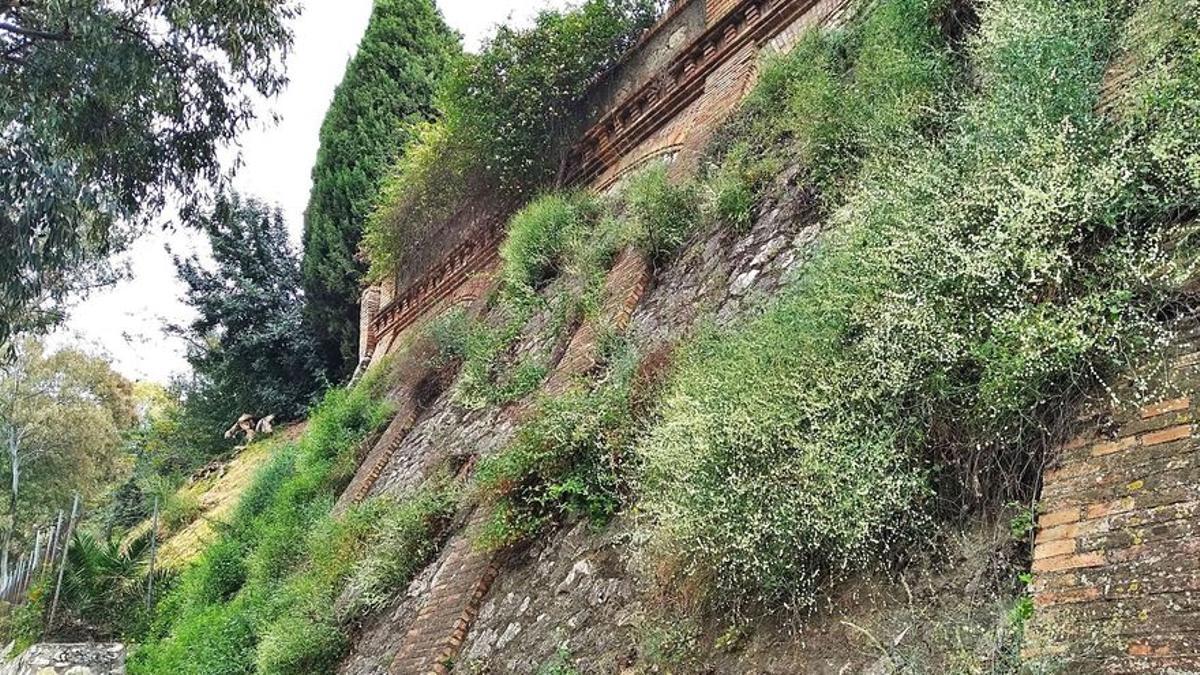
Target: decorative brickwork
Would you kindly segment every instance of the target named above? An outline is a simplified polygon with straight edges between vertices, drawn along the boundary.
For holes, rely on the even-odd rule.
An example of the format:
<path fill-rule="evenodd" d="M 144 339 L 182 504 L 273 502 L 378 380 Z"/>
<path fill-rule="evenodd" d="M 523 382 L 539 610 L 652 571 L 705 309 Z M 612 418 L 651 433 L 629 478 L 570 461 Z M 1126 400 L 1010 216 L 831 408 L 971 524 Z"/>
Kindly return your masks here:
<path fill-rule="evenodd" d="M 574 150 L 567 181 L 603 192 L 630 172 L 662 157 L 676 159 L 674 172 L 690 172 L 707 139 L 748 90 L 756 76 L 758 55 L 764 50 L 781 51 L 791 47 L 802 31 L 825 22 L 845 20 L 851 0 L 683 0 L 673 3 L 665 18 L 650 30 L 618 70 L 618 81 L 604 80 L 600 101 L 609 102 Z M 380 286 L 379 310 L 363 329 L 361 341 L 389 353 L 398 343 L 399 335 L 441 306 L 476 274 L 494 267 L 501 231 L 493 222 L 446 255 L 439 264 L 426 270 L 416 282 L 397 290 L 392 280 Z M 692 15 L 703 7 L 706 21 L 702 31 Z M 414 276 L 405 270 L 404 279 Z"/>
<path fill-rule="evenodd" d="M 718 116 L 697 116 L 691 106 L 706 93 L 710 76 L 732 59 L 745 58 L 746 48 L 754 55 L 776 35 L 819 4 L 814 0 L 736 0 L 718 17 L 711 17 L 706 31 L 683 50 L 664 68 L 662 76 L 646 83 L 597 121 L 578 145 L 570 174 L 572 182 L 602 187 L 620 178 L 622 164 L 636 164 L 655 150 L 645 148 L 647 139 L 660 138 L 659 147 L 680 143 L 696 131 L 709 132 L 740 97 L 731 98 Z"/>
<path fill-rule="evenodd" d="M 738 0 L 706 0 L 706 14 L 709 25 L 717 22 L 735 9 L 739 4 Z"/>
<path fill-rule="evenodd" d="M 544 386 L 544 392 L 554 395 L 565 390 L 573 379 L 592 370 L 596 364 L 598 339 L 604 330 L 622 331 L 628 326 L 631 315 L 644 294 L 651 279 L 651 267 L 645 256 L 631 246 L 620 253 L 606 279 L 604 289 L 605 300 L 598 319 L 584 322 L 574 334 L 562 358 Z"/>
<path fill-rule="evenodd" d="M 415 283 L 381 309 L 372 322 L 371 331 L 376 338 L 386 335 L 398 335 L 429 313 L 430 309 L 456 294 L 465 283 L 493 268 L 497 260 L 498 232 L 491 232 L 468 241 L 456 249 L 439 264 L 429 270 Z"/>
<path fill-rule="evenodd" d="M 1200 347 L 1194 340 L 1174 366 L 1172 394 L 1108 423 L 1097 424 L 1061 446 L 1057 464 L 1045 474 L 1033 565 L 1036 614 L 1029 632 L 1028 657 L 1057 661 L 1086 672 L 1200 672 L 1200 513 L 1200 444 L 1196 423 L 1200 408 L 1200 372 L 1196 371 Z"/>
<path fill-rule="evenodd" d="M 480 551 L 472 546 L 469 533 L 474 528 L 470 525 L 449 544 L 449 552 L 435 575 L 430 592 L 411 627 L 402 640 L 400 648 L 388 671 L 394 675 L 445 675 L 449 672 L 485 597 L 500 569 L 496 554 Z"/>

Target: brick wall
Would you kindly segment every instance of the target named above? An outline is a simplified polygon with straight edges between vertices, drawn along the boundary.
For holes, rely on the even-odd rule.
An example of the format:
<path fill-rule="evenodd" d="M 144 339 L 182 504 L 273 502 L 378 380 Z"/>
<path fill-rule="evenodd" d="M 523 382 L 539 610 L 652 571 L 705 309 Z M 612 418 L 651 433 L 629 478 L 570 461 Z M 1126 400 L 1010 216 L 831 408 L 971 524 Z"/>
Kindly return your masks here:
<path fill-rule="evenodd" d="M 1172 365 L 1165 393 L 1143 407 L 1080 422 L 1083 428 L 1059 449 L 1056 463 L 1045 474 L 1032 570 L 1036 614 L 1029 628 L 1026 655 L 1083 672 L 1200 672 L 1200 523 L 1200 440 L 1195 423 L 1200 412 L 1200 348 L 1193 335 Z"/>
<path fill-rule="evenodd" d="M 719 20 L 737 7 L 740 0 L 706 0 L 706 15 L 708 23 L 711 24 Z"/>

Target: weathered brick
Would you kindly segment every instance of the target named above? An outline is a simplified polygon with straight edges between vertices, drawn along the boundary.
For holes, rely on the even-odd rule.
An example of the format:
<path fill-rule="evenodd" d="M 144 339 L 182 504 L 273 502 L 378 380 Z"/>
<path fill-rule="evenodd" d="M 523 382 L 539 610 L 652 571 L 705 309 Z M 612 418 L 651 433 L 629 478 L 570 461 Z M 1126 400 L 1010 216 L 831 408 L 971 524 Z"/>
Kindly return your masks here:
<path fill-rule="evenodd" d="M 1141 440 L 1144 445 L 1152 446 L 1188 438 L 1192 435 L 1192 425 L 1187 424 L 1172 427 L 1143 436 Z"/>
<path fill-rule="evenodd" d="M 1074 539 L 1062 539 L 1038 544 L 1035 548 L 1034 553 L 1034 559 L 1039 560 L 1066 555 L 1076 552 L 1076 543 Z"/>
<path fill-rule="evenodd" d="M 1036 538 L 1036 543 L 1039 547 L 1044 543 L 1054 542 L 1065 539 L 1074 539 L 1080 532 L 1080 526 L 1076 523 L 1072 523 L 1049 528 L 1043 528 L 1038 531 Z"/>
<path fill-rule="evenodd" d="M 1106 562 L 1103 553 L 1092 552 L 1073 555 L 1066 555 L 1035 560 L 1031 569 L 1036 573 L 1101 566 Z"/>
<path fill-rule="evenodd" d="M 1132 437 L 1128 437 L 1114 441 L 1099 443 L 1091 447 L 1090 454 L 1094 457 L 1100 457 L 1124 451 L 1137 446 L 1138 442 L 1136 438 Z"/>
<path fill-rule="evenodd" d="M 1139 411 L 1139 415 L 1144 419 L 1154 417 L 1168 413 L 1186 410 L 1191 406 L 1191 396 L 1185 396 L 1177 398 L 1148 405 L 1144 407 Z"/>
<path fill-rule="evenodd" d="M 1038 525 L 1044 529 L 1054 527 L 1060 525 L 1079 521 L 1081 516 L 1079 508 L 1067 508 L 1043 514 L 1038 519 Z"/>
<path fill-rule="evenodd" d="M 1101 589 L 1094 587 L 1089 587 L 1075 590 L 1038 593 L 1035 597 L 1035 605 L 1040 608 L 1049 606 L 1087 602 L 1101 598 Z"/>

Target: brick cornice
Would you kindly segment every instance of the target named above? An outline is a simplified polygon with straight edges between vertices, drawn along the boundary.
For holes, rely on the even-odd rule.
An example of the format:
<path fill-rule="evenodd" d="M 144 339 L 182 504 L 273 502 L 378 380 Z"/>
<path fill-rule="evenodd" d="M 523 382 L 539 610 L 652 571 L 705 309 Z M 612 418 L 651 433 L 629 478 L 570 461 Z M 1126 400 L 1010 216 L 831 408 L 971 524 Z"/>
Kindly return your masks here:
<path fill-rule="evenodd" d="M 734 8 L 707 28 L 705 32 L 667 66 L 662 77 L 649 81 L 593 124 L 576 147 L 568 181 L 577 185 L 589 184 L 618 162 L 620 158 L 666 124 L 701 96 L 708 76 L 747 44 L 760 44 L 788 25 L 814 5 L 817 0 L 742 0 Z"/>

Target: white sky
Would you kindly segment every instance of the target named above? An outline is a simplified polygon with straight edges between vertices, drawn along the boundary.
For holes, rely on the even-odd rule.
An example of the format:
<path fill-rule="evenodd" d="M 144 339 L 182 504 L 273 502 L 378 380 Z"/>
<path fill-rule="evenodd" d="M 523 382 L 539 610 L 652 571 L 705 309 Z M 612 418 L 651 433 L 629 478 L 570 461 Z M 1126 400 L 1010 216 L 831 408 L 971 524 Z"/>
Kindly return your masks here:
<path fill-rule="evenodd" d="M 286 92 L 268 106 L 282 117 L 280 124 L 259 123 L 239 140 L 244 164 L 234 182 L 238 190 L 279 205 L 288 220 L 294 245 L 299 243 L 303 214 L 311 188 L 310 172 L 319 147 L 318 131 L 335 89 L 365 29 L 372 6 L 371 0 L 306 0 L 304 12 L 295 26 L 295 44 L 287 66 L 291 84 Z M 107 355 L 121 373 L 130 378 L 166 381 L 173 374 L 187 371 L 181 341 L 165 337 L 162 328 L 168 322 L 185 323 L 190 311 L 179 301 L 184 292 L 165 247 L 169 245 L 178 253 L 195 248 L 195 234 L 178 230 L 174 232 L 155 231 L 140 239 L 125 256 L 133 269 L 132 278 L 86 299 L 74 308 L 64 329 L 50 339 L 54 345 L 76 344 Z M 463 34 L 467 48 L 473 50 L 494 27 L 510 18 L 524 23 L 541 7 L 566 5 L 566 0 L 437 0 L 450 26 Z"/>

